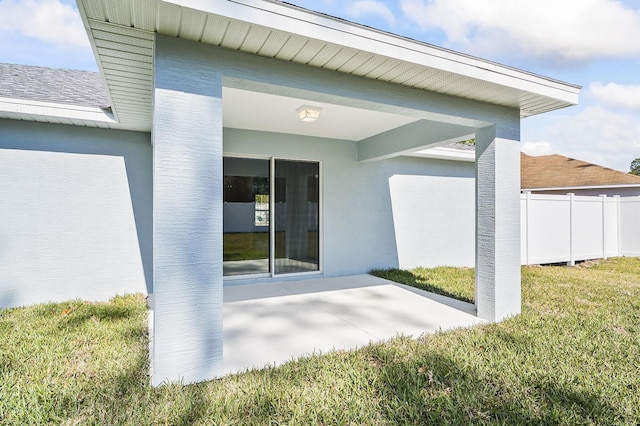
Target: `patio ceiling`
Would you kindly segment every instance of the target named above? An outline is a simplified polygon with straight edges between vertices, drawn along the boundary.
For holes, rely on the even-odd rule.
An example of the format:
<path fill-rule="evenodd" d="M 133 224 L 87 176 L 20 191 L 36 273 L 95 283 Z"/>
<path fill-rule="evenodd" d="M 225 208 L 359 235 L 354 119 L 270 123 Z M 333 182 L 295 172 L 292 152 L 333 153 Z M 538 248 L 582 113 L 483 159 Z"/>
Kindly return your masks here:
<path fill-rule="evenodd" d="M 179 0 L 166 1 L 156 0 L 78 0 L 78 4 L 97 58 L 98 65 L 106 81 L 116 119 L 124 129 L 147 131 L 151 130 L 154 38 L 156 33 L 258 55 L 431 91 L 520 109 L 521 118 L 577 104 L 579 87 L 369 28 L 272 0 L 235 0 L 221 1 Z"/>
<path fill-rule="evenodd" d="M 223 119 L 225 127 L 302 135 L 354 141 L 359 141 L 386 131 L 417 121 L 418 118 L 357 108 L 306 100 L 302 99 L 255 92 L 226 87 L 223 90 Z M 300 120 L 296 111 L 300 107 L 309 104 L 322 109 L 319 120 L 313 122 L 304 122 Z"/>

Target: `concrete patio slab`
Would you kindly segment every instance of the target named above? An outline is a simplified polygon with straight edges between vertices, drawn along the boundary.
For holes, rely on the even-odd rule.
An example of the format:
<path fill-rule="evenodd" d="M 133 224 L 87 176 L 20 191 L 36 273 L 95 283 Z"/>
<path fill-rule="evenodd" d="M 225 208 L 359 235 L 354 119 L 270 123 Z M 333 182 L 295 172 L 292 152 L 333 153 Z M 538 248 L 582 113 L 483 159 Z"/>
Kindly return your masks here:
<path fill-rule="evenodd" d="M 345 277 L 272 282 L 228 286 L 224 287 L 224 374 L 234 373 L 253 368 L 262 368 L 268 365 L 278 365 L 305 355 L 316 353 L 325 353 L 334 349 L 354 349 L 368 344 L 402 335 L 417 337 L 422 334 L 479 324 L 486 322 L 476 316 L 474 305 L 444 297 L 368 275 L 358 275 Z"/>

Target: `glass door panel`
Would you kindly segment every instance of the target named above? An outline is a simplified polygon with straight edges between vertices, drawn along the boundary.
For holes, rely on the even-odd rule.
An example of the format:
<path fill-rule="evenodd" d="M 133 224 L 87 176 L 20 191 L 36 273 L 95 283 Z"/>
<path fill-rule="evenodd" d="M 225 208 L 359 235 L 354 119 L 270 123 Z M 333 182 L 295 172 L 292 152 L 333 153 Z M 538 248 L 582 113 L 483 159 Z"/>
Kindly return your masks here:
<path fill-rule="evenodd" d="M 269 273 L 270 269 L 270 164 L 270 160 L 224 157 L 223 162 L 224 186 L 223 195 L 224 199 L 223 210 L 223 276 Z"/>
<path fill-rule="evenodd" d="M 282 274 L 319 271 L 319 164 L 314 162 L 308 162 L 284 160 L 275 160 L 274 193 L 275 235 L 274 274 Z"/>

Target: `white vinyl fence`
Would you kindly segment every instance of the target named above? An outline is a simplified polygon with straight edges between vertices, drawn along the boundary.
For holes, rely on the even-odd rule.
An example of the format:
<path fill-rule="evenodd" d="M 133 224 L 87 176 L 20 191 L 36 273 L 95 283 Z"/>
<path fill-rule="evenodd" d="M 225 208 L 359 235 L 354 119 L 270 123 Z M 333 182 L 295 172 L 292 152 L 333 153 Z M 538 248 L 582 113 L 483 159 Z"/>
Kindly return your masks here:
<path fill-rule="evenodd" d="M 640 256 L 640 197 L 577 196 L 573 194 L 561 195 L 550 195 L 526 193 L 521 195 L 521 261 L 522 265 L 566 262 L 570 264 L 583 260 L 621 256 Z"/>

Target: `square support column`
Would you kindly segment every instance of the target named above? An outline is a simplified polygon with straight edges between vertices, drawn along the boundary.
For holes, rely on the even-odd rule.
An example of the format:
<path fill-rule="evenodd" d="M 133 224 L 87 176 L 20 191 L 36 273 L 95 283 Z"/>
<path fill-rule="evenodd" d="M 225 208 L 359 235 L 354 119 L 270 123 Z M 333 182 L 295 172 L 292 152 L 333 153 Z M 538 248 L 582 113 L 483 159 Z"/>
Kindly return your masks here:
<path fill-rule="evenodd" d="M 477 130 L 476 136 L 476 304 L 478 317 L 492 321 L 497 321 L 521 313 L 520 223 L 520 141 L 496 138 L 495 125 Z"/>
<path fill-rule="evenodd" d="M 153 326 L 151 340 L 151 372 L 153 385 L 176 381 L 187 383 L 211 379 L 222 373 L 223 311 L 222 233 L 222 76 L 186 53 L 166 47 L 159 39 L 156 44 L 152 138 L 153 148 L 153 239 L 154 257 Z"/>

